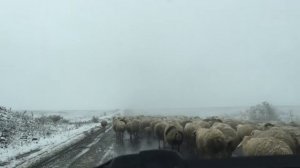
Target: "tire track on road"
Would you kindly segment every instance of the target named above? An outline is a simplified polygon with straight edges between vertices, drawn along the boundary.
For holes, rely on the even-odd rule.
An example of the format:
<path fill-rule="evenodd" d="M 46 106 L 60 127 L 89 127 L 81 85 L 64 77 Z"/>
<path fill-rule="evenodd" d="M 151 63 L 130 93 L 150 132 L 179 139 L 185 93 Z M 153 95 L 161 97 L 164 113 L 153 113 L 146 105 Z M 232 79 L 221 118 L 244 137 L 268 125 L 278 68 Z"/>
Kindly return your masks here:
<path fill-rule="evenodd" d="M 94 132 L 90 132 L 88 136 L 79 142 L 64 150 L 63 150 L 54 156 L 47 159 L 35 165 L 30 166 L 34 168 L 36 167 L 41 168 L 56 168 L 67 167 L 70 165 L 73 158 L 78 155 L 78 153 L 82 152 L 82 151 L 87 149 L 88 145 L 92 143 L 96 137 L 105 132 L 105 129 L 101 128 L 101 129 Z"/>

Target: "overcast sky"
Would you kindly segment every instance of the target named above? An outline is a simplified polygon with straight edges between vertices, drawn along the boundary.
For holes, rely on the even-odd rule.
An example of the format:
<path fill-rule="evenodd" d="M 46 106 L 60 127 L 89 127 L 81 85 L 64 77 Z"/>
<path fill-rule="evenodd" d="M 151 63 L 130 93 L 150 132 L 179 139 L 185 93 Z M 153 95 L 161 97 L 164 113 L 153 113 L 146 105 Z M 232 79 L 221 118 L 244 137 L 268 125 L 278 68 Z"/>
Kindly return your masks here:
<path fill-rule="evenodd" d="M 253 105 L 265 100 L 276 105 L 299 105 L 300 96 L 300 0 L 206 0 L 88 0 L 0 0 L 0 104 L 17 109 L 79 109 L 142 108 L 224 106 L 244 106 Z"/>

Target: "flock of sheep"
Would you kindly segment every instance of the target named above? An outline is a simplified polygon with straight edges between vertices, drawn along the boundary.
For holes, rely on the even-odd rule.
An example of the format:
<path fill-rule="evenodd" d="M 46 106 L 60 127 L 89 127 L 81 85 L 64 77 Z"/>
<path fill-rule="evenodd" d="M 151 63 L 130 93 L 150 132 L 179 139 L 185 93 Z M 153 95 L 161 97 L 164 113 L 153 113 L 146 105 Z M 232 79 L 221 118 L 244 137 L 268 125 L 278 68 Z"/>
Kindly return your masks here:
<path fill-rule="evenodd" d="M 300 140 L 300 130 L 298 126 L 289 124 L 279 123 L 275 124 L 267 123 L 256 123 L 248 121 L 244 121 L 229 119 L 221 119 L 217 117 L 211 117 L 203 119 L 196 117 L 177 116 L 171 117 L 136 116 L 135 116 L 128 116 L 124 117 L 113 117 L 113 129 L 116 134 L 117 143 L 122 143 L 125 131 L 129 134 L 131 143 L 132 142 L 137 139 L 144 138 L 151 139 L 158 139 L 158 148 L 164 148 L 168 145 L 175 150 L 180 151 L 180 146 L 184 144 L 193 154 L 203 158 L 222 158 L 231 157 L 233 153 L 239 151 L 242 156 L 284 155 L 299 154 Z"/>

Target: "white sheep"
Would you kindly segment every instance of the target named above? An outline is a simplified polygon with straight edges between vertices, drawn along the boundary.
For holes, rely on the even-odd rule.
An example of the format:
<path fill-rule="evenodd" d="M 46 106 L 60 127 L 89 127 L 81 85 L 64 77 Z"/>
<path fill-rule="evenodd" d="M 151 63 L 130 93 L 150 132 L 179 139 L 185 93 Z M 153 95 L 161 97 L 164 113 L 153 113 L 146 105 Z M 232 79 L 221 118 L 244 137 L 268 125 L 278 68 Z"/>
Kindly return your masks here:
<path fill-rule="evenodd" d="M 293 153 L 290 147 L 284 142 L 278 139 L 272 137 L 258 138 L 253 138 L 250 136 L 245 136 L 243 140 L 238 147 L 242 147 L 243 155 L 248 156 L 257 156 L 276 155 L 286 155 L 293 154 Z"/>

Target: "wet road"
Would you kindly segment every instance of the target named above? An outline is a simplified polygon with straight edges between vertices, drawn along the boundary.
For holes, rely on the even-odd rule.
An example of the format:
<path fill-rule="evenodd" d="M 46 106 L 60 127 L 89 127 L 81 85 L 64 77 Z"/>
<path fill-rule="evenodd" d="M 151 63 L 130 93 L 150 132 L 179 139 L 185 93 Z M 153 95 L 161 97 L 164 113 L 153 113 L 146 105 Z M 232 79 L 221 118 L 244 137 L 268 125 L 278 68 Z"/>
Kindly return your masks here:
<path fill-rule="evenodd" d="M 33 166 L 31 167 L 48 168 L 83 167 L 93 167 L 98 164 L 102 157 L 105 150 L 108 150 L 109 145 L 111 145 L 113 141 L 114 133 L 112 132 L 111 127 L 106 129 L 101 129 L 92 133 L 84 139 L 78 143 L 69 148 L 64 150 L 55 156 L 43 162 Z"/>
<path fill-rule="evenodd" d="M 123 144 L 116 143 L 115 133 L 114 133 L 110 126 L 107 130 L 101 129 L 93 133 L 79 143 L 61 152 L 57 156 L 53 157 L 46 161 L 32 167 L 47 168 L 66 168 L 70 167 L 75 168 L 88 168 L 97 166 L 117 156 L 126 154 L 137 153 L 142 150 L 158 149 L 158 144 L 157 140 L 144 139 L 134 143 L 130 143 L 128 135 L 125 135 Z M 188 157 L 191 158 L 196 156 L 190 154 L 193 152 L 189 151 L 184 145 L 181 148 L 181 154 L 186 158 Z"/>
<path fill-rule="evenodd" d="M 32 166 L 34 167 L 45 168 L 60 168 L 64 167 L 81 168 L 85 168 L 94 167 L 103 163 L 117 156 L 132 153 L 136 153 L 142 150 L 153 149 L 157 149 L 158 145 L 157 141 L 149 140 L 142 140 L 138 142 L 134 143 L 130 143 L 128 135 L 125 135 L 123 144 L 116 143 L 115 134 L 110 127 L 105 130 L 103 129 L 95 132 L 83 140 L 79 143 L 61 152 L 54 157 L 37 165 Z"/>

